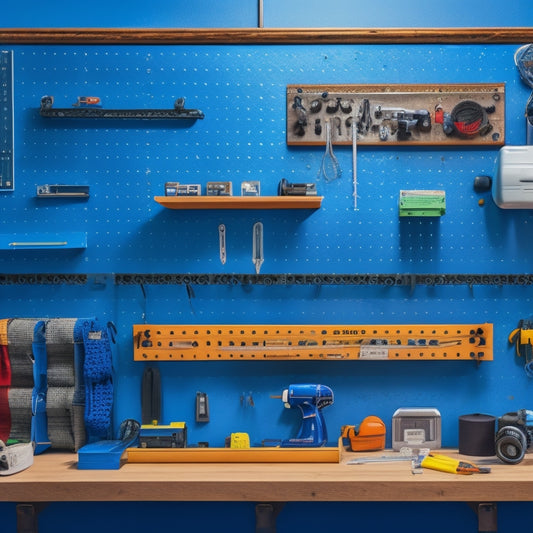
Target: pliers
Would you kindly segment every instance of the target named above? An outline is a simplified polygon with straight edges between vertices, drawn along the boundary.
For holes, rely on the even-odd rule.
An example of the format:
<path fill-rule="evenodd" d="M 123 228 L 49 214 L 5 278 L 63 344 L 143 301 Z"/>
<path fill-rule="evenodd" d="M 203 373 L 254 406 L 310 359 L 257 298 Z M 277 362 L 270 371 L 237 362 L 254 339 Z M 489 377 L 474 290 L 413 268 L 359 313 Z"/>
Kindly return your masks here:
<path fill-rule="evenodd" d="M 420 462 L 422 467 L 450 473 L 467 475 L 477 473 L 490 473 L 491 469 L 488 467 L 480 467 L 472 463 L 465 461 L 456 459 L 443 455 L 430 453 Z"/>

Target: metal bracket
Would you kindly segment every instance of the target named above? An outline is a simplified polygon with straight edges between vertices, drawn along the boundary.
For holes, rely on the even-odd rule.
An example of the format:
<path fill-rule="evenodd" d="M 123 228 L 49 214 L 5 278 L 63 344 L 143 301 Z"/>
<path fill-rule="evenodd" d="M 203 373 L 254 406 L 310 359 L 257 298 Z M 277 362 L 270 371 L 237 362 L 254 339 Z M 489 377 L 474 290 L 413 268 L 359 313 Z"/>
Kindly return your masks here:
<path fill-rule="evenodd" d="M 17 529 L 17 533 L 38 533 L 38 516 L 41 510 L 49 504 L 45 502 L 43 503 L 21 503 L 16 505 Z"/>
<path fill-rule="evenodd" d="M 482 533 L 497 532 L 497 503 L 466 502 L 476 514 L 478 518 L 478 532 Z"/>
<path fill-rule="evenodd" d="M 276 533 L 276 520 L 278 515 L 285 505 L 285 502 L 274 502 L 272 503 L 258 503 L 255 508 L 256 520 L 256 526 L 255 533 Z"/>

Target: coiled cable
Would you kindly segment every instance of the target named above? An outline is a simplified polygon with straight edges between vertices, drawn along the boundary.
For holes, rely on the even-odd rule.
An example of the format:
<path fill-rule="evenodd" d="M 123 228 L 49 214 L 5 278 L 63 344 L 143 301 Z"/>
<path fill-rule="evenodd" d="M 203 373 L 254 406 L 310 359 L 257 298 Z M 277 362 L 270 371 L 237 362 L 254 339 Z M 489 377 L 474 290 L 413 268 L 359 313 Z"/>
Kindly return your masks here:
<path fill-rule="evenodd" d="M 492 128 L 488 118 L 488 112 L 494 112 L 492 108 L 486 109 L 476 102 L 467 100 L 456 105 L 451 112 L 451 116 L 455 129 L 459 135 L 466 137 L 477 135 L 486 135 Z"/>

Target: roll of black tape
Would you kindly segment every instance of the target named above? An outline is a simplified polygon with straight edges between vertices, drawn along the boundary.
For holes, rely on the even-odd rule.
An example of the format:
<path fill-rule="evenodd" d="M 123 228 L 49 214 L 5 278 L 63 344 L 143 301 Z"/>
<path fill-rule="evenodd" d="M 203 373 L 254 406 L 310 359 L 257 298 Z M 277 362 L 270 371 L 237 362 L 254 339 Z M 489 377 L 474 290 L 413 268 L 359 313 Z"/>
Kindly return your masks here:
<path fill-rule="evenodd" d="M 495 422 L 496 420 L 494 416 L 476 413 L 477 414 L 463 415 L 459 417 L 459 454 L 475 456 L 491 456 L 495 455 Z"/>

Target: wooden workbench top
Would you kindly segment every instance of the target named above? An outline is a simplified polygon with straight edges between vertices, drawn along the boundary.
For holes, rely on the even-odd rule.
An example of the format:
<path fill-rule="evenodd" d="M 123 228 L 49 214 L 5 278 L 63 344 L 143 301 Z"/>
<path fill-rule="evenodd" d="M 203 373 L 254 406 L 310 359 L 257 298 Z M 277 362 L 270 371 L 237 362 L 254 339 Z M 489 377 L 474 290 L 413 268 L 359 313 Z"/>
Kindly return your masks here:
<path fill-rule="evenodd" d="M 0 501 L 21 502 L 74 501 L 243 501 L 263 502 L 284 501 L 465 501 L 472 502 L 533 501 L 533 456 L 514 466 L 499 464 L 491 465 L 492 473 L 463 476 L 424 469 L 423 474 L 412 474 L 410 462 L 376 463 L 360 465 L 346 465 L 346 459 L 364 454 L 349 454 L 342 459 L 340 464 L 329 463 L 293 464 L 180 464 L 158 464 L 126 463 L 118 470 L 77 470 L 77 455 L 48 451 L 36 457 L 32 467 L 15 475 L 0 477 Z M 451 450 L 442 452 L 456 456 Z"/>

